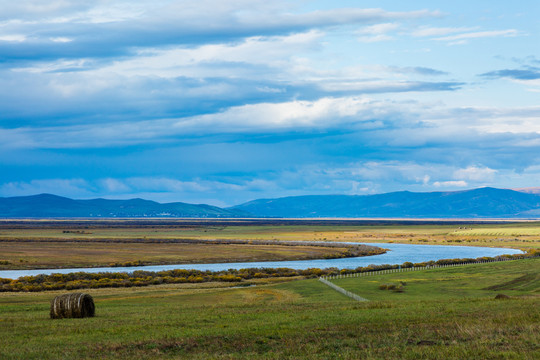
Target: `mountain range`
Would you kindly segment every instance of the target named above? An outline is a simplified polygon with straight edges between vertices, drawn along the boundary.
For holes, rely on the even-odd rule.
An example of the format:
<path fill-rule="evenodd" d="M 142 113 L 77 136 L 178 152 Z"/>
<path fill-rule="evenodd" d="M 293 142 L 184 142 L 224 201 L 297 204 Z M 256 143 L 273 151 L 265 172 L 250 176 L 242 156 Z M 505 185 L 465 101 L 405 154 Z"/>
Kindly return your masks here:
<path fill-rule="evenodd" d="M 535 191 L 500 189 L 486 187 L 471 190 L 446 192 L 427 192 L 421 193 L 404 191 L 372 195 L 320 195 L 298 196 L 269 199 L 259 199 L 228 208 L 222 208 L 201 204 L 190 204 L 179 202 L 161 204 L 156 202 L 142 199 L 118 200 L 97 199 L 87 200 L 76 200 L 49 194 L 17 197 L 0 198 L 0 218 L 25 218 L 120 217 L 175 217 L 198 218 L 387 218 L 540 218 L 540 195 Z"/>
<path fill-rule="evenodd" d="M 255 200 L 232 208 L 256 215 L 260 217 L 309 217 L 378 218 L 497 218 L 540 217 L 540 195 L 505 189 L 499 189 L 486 187 L 472 190 L 447 192 L 432 192 L 418 193 L 405 191 L 363 196 L 335 195 L 302 196 Z"/>
<path fill-rule="evenodd" d="M 218 218 L 239 217 L 248 215 L 238 210 L 228 210 L 213 206 L 202 204 L 198 205 L 179 202 L 162 204 L 152 201 L 141 199 L 117 200 L 98 199 L 86 200 L 77 200 L 49 194 L 39 194 L 41 195 L 0 198 L 0 217 L 11 218 L 44 218 L 51 217 L 55 218 L 88 217 L 159 217 Z"/>

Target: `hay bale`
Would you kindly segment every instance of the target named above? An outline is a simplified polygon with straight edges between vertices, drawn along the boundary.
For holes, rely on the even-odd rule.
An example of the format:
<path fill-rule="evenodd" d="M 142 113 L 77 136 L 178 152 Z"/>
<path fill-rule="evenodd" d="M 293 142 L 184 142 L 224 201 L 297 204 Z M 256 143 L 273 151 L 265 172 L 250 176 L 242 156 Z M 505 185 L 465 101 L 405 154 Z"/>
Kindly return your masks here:
<path fill-rule="evenodd" d="M 497 294 L 495 297 L 495 299 L 509 299 L 511 298 L 507 295 L 503 294 Z"/>
<path fill-rule="evenodd" d="M 76 318 L 93 317 L 95 314 L 95 305 L 92 296 L 82 293 L 71 293 L 57 296 L 51 301 L 50 316 L 52 319 L 67 318 Z"/>

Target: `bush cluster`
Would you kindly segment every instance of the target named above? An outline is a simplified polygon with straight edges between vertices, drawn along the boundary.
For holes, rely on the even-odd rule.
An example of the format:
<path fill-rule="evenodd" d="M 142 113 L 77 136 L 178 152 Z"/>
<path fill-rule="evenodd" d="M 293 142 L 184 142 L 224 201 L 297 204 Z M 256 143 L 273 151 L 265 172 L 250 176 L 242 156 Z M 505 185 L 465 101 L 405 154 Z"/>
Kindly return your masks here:
<path fill-rule="evenodd" d="M 120 263 L 119 262 L 111 263 L 108 265 L 111 267 L 132 267 L 148 265 L 148 264 L 140 260 L 135 260 L 137 261 L 131 261 Z"/>
<path fill-rule="evenodd" d="M 406 283 L 402 281 L 400 281 L 399 284 L 392 284 L 394 283 L 388 284 L 383 284 L 379 285 L 379 289 L 382 290 L 389 290 L 395 292 L 404 292 L 404 289 L 406 285 Z"/>
<path fill-rule="evenodd" d="M 302 270 L 295 270 L 287 268 L 249 268 L 240 270 L 232 269 L 224 271 L 204 271 L 179 269 L 155 272 L 138 270 L 130 273 L 123 272 L 119 273 L 104 272 L 94 273 L 80 272 L 65 274 L 56 273 L 48 275 L 24 276 L 14 280 L 0 278 L 0 292 L 13 291 L 19 291 L 70 290 L 88 288 L 121 287 L 127 287 L 182 283 L 223 282 L 240 282 L 252 279 L 276 277 L 292 277 L 296 276 L 313 277 L 329 274 L 332 270 L 323 270 L 317 268 Z M 337 275 L 337 268 L 333 270 Z"/>

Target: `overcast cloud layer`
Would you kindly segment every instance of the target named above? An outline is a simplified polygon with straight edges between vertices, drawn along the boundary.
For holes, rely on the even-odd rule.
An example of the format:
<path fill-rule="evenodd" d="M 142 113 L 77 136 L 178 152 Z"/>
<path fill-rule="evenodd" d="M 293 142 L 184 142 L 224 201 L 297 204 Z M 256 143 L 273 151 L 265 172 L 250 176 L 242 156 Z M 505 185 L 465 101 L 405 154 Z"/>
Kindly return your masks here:
<path fill-rule="evenodd" d="M 540 149 L 540 3 L 534 0 L 517 2 L 469 1 L 436 2 L 430 1 L 223 1 L 211 0 L 189 1 L 14 1 L 0 0 L 0 196 L 28 195 L 46 192 L 76 198 L 145 198 L 165 202 L 180 201 L 229 206 L 257 198 L 312 194 L 369 194 L 399 190 L 422 191 L 459 190 L 482 186 L 517 188 L 540 186 Z"/>

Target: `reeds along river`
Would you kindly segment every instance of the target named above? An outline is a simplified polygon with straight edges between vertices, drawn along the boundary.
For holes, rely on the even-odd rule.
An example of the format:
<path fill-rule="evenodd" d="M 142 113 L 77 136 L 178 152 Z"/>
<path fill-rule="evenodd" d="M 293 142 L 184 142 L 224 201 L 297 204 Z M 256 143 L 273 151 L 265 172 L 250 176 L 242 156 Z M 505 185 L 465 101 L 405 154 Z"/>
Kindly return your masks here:
<path fill-rule="evenodd" d="M 381 247 L 389 250 L 387 253 L 373 256 L 332 259 L 285 261 L 253 262 L 222 263 L 206 264 L 186 264 L 170 265 L 123 267 L 79 268 L 69 269 L 10 270 L 0 271 L 0 278 L 16 279 L 22 276 L 31 276 L 41 274 L 82 272 L 132 272 L 137 270 L 156 271 L 179 269 L 188 269 L 218 271 L 230 269 L 257 268 L 290 268 L 294 269 L 325 268 L 335 267 L 341 269 L 351 269 L 361 266 L 389 264 L 401 264 L 405 262 L 419 263 L 433 260 L 463 258 L 493 257 L 501 255 L 519 254 L 524 252 L 515 249 L 461 246 L 427 245 L 366 243 L 364 244 Z"/>

